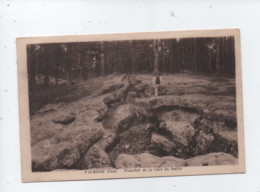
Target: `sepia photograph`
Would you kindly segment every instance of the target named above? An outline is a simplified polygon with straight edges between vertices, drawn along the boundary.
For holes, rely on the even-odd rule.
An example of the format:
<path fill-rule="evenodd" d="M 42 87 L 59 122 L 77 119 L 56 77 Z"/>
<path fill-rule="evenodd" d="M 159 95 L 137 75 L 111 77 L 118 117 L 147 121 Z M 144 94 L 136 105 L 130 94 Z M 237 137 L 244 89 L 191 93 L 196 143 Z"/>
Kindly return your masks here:
<path fill-rule="evenodd" d="M 238 29 L 137 33 L 49 37 L 39 37 L 17 38 L 19 93 L 22 176 L 23 182 L 44 181 L 99 179 L 138 177 L 188 175 L 231 173 L 240 173 L 245 171 L 244 154 L 243 115 L 240 52 L 240 38 Z"/>

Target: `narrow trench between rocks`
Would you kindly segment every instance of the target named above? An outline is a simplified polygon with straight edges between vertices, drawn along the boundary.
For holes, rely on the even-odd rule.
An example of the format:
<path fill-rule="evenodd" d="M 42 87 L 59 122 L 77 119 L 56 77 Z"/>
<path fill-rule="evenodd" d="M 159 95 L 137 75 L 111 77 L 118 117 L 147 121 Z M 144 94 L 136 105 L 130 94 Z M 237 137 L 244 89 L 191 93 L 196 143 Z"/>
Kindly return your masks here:
<path fill-rule="evenodd" d="M 134 114 L 134 116 L 120 123 L 115 133 L 115 141 L 104 150 L 109 156 L 113 167 L 115 167 L 115 161 L 119 154 L 130 154 L 132 155 L 144 153 L 149 153 L 160 157 L 167 156 L 172 156 L 185 159 L 214 152 L 225 152 L 237 158 L 238 156 L 238 149 L 237 142 L 231 142 L 214 131 L 211 125 L 219 123 L 224 125 L 230 130 L 236 130 L 236 122 L 228 120 L 223 120 L 222 122 L 218 120 L 207 119 L 200 110 L 194 108 L 175 106 L 163 106 L 156 109 L 146 108 L 142 108 L 146 113 L 150 115 L 139 118 L 138 113 Z M 135 97 L 153 97 L 153 91 L 148 95 L 143 93 L 147 93 L 147 87 L 144 86 L 144 89 L 136 90 L 134 86 L 143 83 L 131 77 L 128 77 L 129 86 L 121 99 L 116 98 L 114 103 L 110 103 L 106 112 L 100 120 L 103 124 L 104 128 L 109 130 L 112 129 L 111 125 L 116 112 L 121 105 L 130 104 L 136 107 L 140 107 L 135 102 Z M 176 124 L 176 128 L 172 127 Z M 169 144 L 164 144 L 168 142 Z"/>

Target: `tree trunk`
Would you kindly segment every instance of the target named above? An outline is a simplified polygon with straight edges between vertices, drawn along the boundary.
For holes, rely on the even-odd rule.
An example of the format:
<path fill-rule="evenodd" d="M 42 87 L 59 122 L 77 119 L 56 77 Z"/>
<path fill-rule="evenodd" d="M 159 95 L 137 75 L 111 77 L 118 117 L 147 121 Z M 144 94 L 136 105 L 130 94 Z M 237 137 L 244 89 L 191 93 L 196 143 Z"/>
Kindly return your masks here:
<path fill-rule="evenodd" d="M 208 67 L 210 73 L 211 72 L 212 72 L 211 59 L 211 51 L 208 47 L 208 57 L 209 69 Z"/>
<path fill-rule="evenodd" d="M 172 45 L 172 41 L 170 39 L 169 44 L 169 72 L 172 73 L 173 72 L 172 69 L 173 65 L 173 61 L 172 54 L 173 56 L 172 51 L 172 47 L 173 49 Z"/>
<path fill-rule="evenodd" d="M 166 72 L 166 66 L 165 59 L 164 46 L 165 48 L 164 43 L 166 42 L 162 42 L 162 72 Z"/>
<path fill-rule="evenodd" d="M 105 75 L 105 54 L 103 53 L 101 53 L 100 56 L 101 70 L 101 74 L 102 76 Z"/>
<path fill-rule="evenodd" d="M 68 86 L 71 86 L 72 85 L 71 78 L 71 57 L 69 53 L 68 53 L 66 61 L 67 62 L 66 69 L 66 81 L 68 82 L 66 82 Z"/>
<path fill-rule="evenodd" d="M 135 73 L 135 41 L 133 41 L 132 44 L 132 73 Z"/>
<path fill-rule="evenodd" d="M 185 49 L 184 42 L 185 42 L 183 39 L 181 48 L 182 56 L 182 60 L 181 71 L 182 73 L 185 67 Z"/>
<path fill-rule="evenodd" d="M 235 44 L 234 37 L 230 37 L 230 55 L 229 55 L 231 58 L 230 70 L 232 75 L 235 75 Z"/>
<path fill-rule="evenodd" d="M 35 55 L 34 51 L 35 47 L 34 45 L 28 45 L 27 50 L 27 60 L 29 68 L 30 73 L 29 74 L 29 81 L 30 89 L 33 90 L 34 90 L 36 83 L 35 77 L 36 75 L 36 62 Z"/>
<path fill-rule="evenodd" d="M 171 43 L 172 44 L 171 48 L 172 46 L 171 53 L 172 57 L 172 61 L 171 66 L 172 64 L 172 68 L 171 72 L 176 72 L 177 71 L 176 67 L 177 69 L 176 65 L 177 61 L 177 52 L 176 54 L 177 50 L 177 41 L 173 39 Z"/>
<path fill-rule="evenodd" d="M 82 60 L 81 62 L 82 58 L 82 55 L 81 57 L 82 53 L 78 53 L 77 56 L 78 56 L 77 59 L 77 63 L 79 70 L 79 77 L 77 77 L 81 80 L 83 80 L 83 69 Z"/>
<path fill-rule="evenodd" d="M 105 74 L 110 74 L 111 68 L 112 68 L 111 61 L 111 55 L 109 49 L 109 43 L 107 42 L 106 41 L 104 46 L 105 58 Z"/>
<path fill-rule="evenodd" d="M 50 61 L 49 55 L 45 55 L 45 61 L 44 59 L 45 63 L 45 68 L 44 72 L 45 74 L 44 79 L 45 93 L 44 97 L 45 101 L 48 101 L 49 99 L 49 59 Z"/>
<path fill-rule="evenodd" d="M 116 72 L 120 72 L 119 59 L 119 44 L 118 46 L 119 42 L 117 42 L 116 44 L 117 48 L 116 46 L 117 57 L 116 61 L 117 60 L 116 68 Z"/>
<path fill-rule="evenodd" d="M 220 73 L 220 44 L 219 46 L 220 41 L 218 37 L 216 45 L 216 72 L 218 76 Z"/>
<path fill-rule="evenodd" d="M 193 40 L 194 52 L 193 58 L 194 64 L 194 72 L 197 72 L 198 68 L 197 70 L 197 45 L 195 37 Z"/>
<path fill-rule="evenodd" d="M 153 44 L 154 58 L 154 71 L 155 73 L 159 72 L 159 55 L 158 44 L 158 40 L 153 40 Z"/>
<path fill-rule="evenodd" d="M 58 80 L 59 76 L 58 78 L 59 72 L 59 64 L 57 60 L 56 65 L 56 85 L 58 85 Z"/>
<path fill-rule="evenodd" d="M 48 87 L 49 81 L 49 62 L 50 58 L 49 60 L 49 55 L 46 55 L 45 58 L 45 68 L 44 72 L 45 74 L 45 78 L 44 83 L 46 87 Z"/>

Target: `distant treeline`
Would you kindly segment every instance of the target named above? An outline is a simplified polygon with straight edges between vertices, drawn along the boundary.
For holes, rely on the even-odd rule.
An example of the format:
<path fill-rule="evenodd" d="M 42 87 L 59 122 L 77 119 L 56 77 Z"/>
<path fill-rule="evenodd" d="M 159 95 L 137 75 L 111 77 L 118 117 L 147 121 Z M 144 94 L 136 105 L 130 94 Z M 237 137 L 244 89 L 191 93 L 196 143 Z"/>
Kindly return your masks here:
<path fill-rule="evenodd" d="M 114 73 L 153 73 L 156 64 L 160 72 L 165 73 L 173 73 L 187 71 L 202 73 L 210 73 L 235 75 L 235 60 L 234 37 L 228 35 L 227 37 L 205 38 L 190 38 L 151 40 L 117 41 L 88 42 L 66 43 L 44 44 L 32 44 L 27 46 L 27 54 L 29 82 L 32 89 L 37 82 L 38 74 L 45 78 L 43 81 L 45 85 L 49 85 L 49 77 L 55 78 L 57 84 L 60 79 L 65 79 L 70 84 L 73 79 L 87 79 L 103 75 Z"/>

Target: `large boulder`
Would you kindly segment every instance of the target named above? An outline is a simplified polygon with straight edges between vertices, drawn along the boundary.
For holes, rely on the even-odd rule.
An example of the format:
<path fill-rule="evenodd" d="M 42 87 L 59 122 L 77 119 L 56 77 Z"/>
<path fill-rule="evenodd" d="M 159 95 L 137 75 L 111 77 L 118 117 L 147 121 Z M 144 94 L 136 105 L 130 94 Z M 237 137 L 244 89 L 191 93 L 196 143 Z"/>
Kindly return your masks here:
<path fill-rule="evenodd" d="M 159 122 L 159 127 L 154 130 L 160 134 L 153 133 L 151 140 L 151 153 L 159 156 L 168 155 L 172 155 L 177 157 L 186 158 L 190 157 L 192 155 L 191 152 L 193 150 L 191 145 L 192 145 L 196 131 L 193 125 L 196 119 L 200 117 L 198 114 L 179 110 L 173 110 L 168 112 L 162 113 L 158 118 Z"/>
<path fill-rule="evenodd" d="M 144 167 L 179 167 L 184 166 L 184 162 L 185 160 L 171 156 L 168 156 L 160 157 L 147 153 L 144 153 L 136 155 L 136 158 L 141 162 L 141 166 Z"/>
<path fill-rule="evenodd" d="M 151 142 L 151 149 L 153 152 L 154 153 L 159 155 L 162 156 L 165 154 L 171 154 L 174 147 L 175 147 L 174 143 L 169 140 L 164 136 L 156 133 L 154 132 L 152 133 Z"/>
<path fill-rule="evenodd" d="M 118 86 L 114 87 L 114 85 L 110 85 L 111 88 L 112 86 L 115 91 L 111 91 L 113 92 L 109 95 L 105 97 L 104 96 L 103 102 L 105 105 L 110 106 L 110 107 L 115 105 L 123 101 L 124 97 L 126 93 L 129 88 L 129 82 L 124 80 L 121 85 L 120 83 Z M 103 94 L 103 91 L 102 92 Z"/>
<path fill-rule="evenodd" d="M 103 99 L 104 104 L 109 105 L 107 106 L 112 106 L 121 102 L 123 97 L 123 93 L 120 91 L 117 92 L 112 94 L 108 96 Z"/>
<path fill-rule="evenodd" d="M 124 104 L 126 105 L 121 105 L 114 109 L 113 108 L 109 110 L 108 109 L 107 116 L 106 114 L 104 121 L 103 119 L 103 124 L 106 129 L 114 130 L 115 134 L 116 133 L 119 131 L 123 132 L 121 131 L 128 129 L 129 126 L 131 121 L 135 116 L 135 106 L 131 104 Z"/>
<path fill-rule="evenodd" d="M 114 130 L 115 133 L 120 133 L 126 130 L 130 127 L 130 125 L 134 124 L 134 122 L 147 119 L 148 116 L 148 119 L 150 114 L 149 114 L 144 108 L 138 107 L 132 104 L 123 104 L 125 105 L 121 105 L 115 108 L 110 109 L 107 113 L 104 120 L 103 119 L 103 124 L 106 129 L 110 129 Z"/>
<path fill-rule="evenodd" d="M 73 122 L 75 119 L 75 114 L 73 113 L 62 113 L 61 111 L 61 113 L 55 116 L 54 115 L 53 122 L 56 123 L 65 124 L 69 124 Z"/>
<path fill-rule="evenodd" d="M 116 160 L 115 163 L 116 168 L 137 168 L 139 167 L 146 168 L 153 167 L 151 168 L 158 167 L 179 167 L 184 166 L 185 160 L 171 156 L 160 157 L 147 153 L 141 153 L 143 154 L 132 155 L 124 154 L 120 154 Z"/>
<path fill-rule="evenodd" d="M 136 98 L 136 103 L 141 106 L 146 106 L 155 109 L 175 107 L 182 108 L 188 110 L 192 110 L 203 114 L 211 119 L 227 120 L 230 122 L 236 122 L 236 106 L 235 97 L 231 96 L 211 96 L 203 94 L 187 94 L 185 95 L 167 95 L 155 97 L 145 98 Z"/>
<path fill-rule="evenodd" d="M 223 153 L 212 153 L 195 157 L 185 160 L 183 159 L 170 156 L 159 157 L 148 153 L 141 153 L 143 154 L 132 155 L 124 154 L 120 154 L 117 158 L 115 162 L 116 169 L 117 168 L 136 168 L 141 167 L 143 168 L 148 167 L 146 168 L 153 167 L 151 168 L 158 167 L 173 167 L 194 166 L 202 166 L 223 165 L 234 165 L 238 163 L 238 161 L 236 158 L 229 154 Z"/>
<path fill-rule="evenodd" d="M 119 84 L 112 84 L 107 86 L 107 85 L 102 87 L 101 92 L 100 94 L 104 94 L 112 92 L 123 87 L 125 85 L 121 83 L 117 83 Z"/>
<path fill-rule="evenodd" d="M 116 135 L 115 133 L 108 130 L 105 130 L 103 135 L 102 137 L 97 143 L 104 151 L 108 149 L 114 144 L 116 139 Z"/>
<path fill-rule="evenodd" d="M 143 167 L 161 167 L 163 162 L 162 163 L 162 158 L 153 155 L 148 153 L 141 153 L 143 154 L 139 154 L 135 156 L 138 161 L 140 162 L 142 168 Z"/>
<path fill-rule="evenodd" d="M 61 106 L 60 104 L 48 104 L 42 108 L 36 112 L 41 114 L 42 112 L 42 114 L 55 111 L 59 109 Z"/>
<path fill-rule="evenodd" d="M 203 119 L 199 122 L 199 126 L 203 128 L 207 127 L 213 130 L 214 134 L 215 134 L 221 137 L 226 140 L 230 143 L 235 142 L 237 143 L 238 142 L 237 131 L 237 127 L 231 123 L 226 123 L 229 121 L 214 121 L 207 119 Z"/>
<path fill-rule="evenodd" d="M 227 125 L 225 121 L 215 121 L 207 119 L 202 119 L 196 123 L 199 131 L 196 137 L 197 147 L 197 151 L 196 149 L 197 154 L 202 154 L 210 152 L 223 152 L 231 154 L 236 157 L 238 156 L 238 139 L 236 127 L 230 126 L 229 124 Z"/>
<path fill-rule="evenodd" d="M 115 143 L 116 137 L 115 133 L 110 131 L 111 130 L 104 130 L 103 136 L 92 146 L 90 148 L 85 154 L 83 158 L 82 157 L 77 166 L 77 167 L 81 169 L 101 168 L 105 168 L 113 166 L 109 156 L 106 151 L 107 150 Z"/>
<path fill-rule="evenodd" d="M 185 165 L 185 160 L 181 158 L 177 158 L 173 156 L 164 156 L 163 158 L 162 156 L 163 164 L 162 162 L 162 167 L 181 167 Z"/>
<path fill-rule="evenodd" d="M 132 126 L 127 130 L 121 133 L 117 136 L 117 141 L 115 145 L 113 146 L 112 150 L 109 150 L 109 155 L 112 161 L 114 161 L 119 154 L 124 154 L 122 153 L 131 154 L 137 154 L 142 153 L 146 151 L 149 151 L 150 146 L 151 132 L 148 127 L 149 127 L 149 124 L 141 124 L 133 126 Z"/>
<path fill-rule="evenodd" d="M 185 121 L 191 123 L 189 124 L 193 124 L 197 118 L 198 119 L 200 116 L 201 115 L 197 113 L 192 111 L 190 112 L 183 110 L 175 109 L 170 111 L 169 111 L 162 114 L 159 119 L 162 121 Z"/>
<path fill-rule="evenodd" d="M 140 84 L 136 84 L 133 88 L 136 92 L 143 92 L 147 85 L 142 83 L 138 83 Z"/>
<path fill-rule="evenodd" d="M 235 143 L 233 142 L 237 143 L 238 142 L 238 138 L 237 131 L 221 130 L 217 131 L 214 133 L 218 135 L 221 137 L 226 140 L 230 143 Z"/>
<path fill-rule="evenodd" d="M 195 138 L 197 145 L 196 144 L 197 148 L 197 152 L 198 154 L 206 152 L 210 147 L 213 141 L 214 141 L 214 137 L 211 133 L 207 134 L 201 130 L 200 130 L 196 136 L 196 140 Z"/>
<path fill-rule="evenodd" d="M 171 135 L 173 140 L 178 143 L 186 147 L 192 139 L 195 133 L 195 130 L 191 124 L 187 122 L 183 121 L 182 122 L 178 121 L 165 121 L 167 122 L 162 122 L 160 125 L 160 129 L 162 129 L 164 130 Z"/>
<path fill-rule="evenodd" d="M 164 113 L 159 119 L 161 122 L 159 127 L 159 131 L 167 133 L 172 139 L 173 140 L 178 143 L 185 147 L 189 146 L 188 145 L 191 141 L 195 133 L 195 130 L 193 126 L 194 121 L 199 117 L 199 115 L 195 113 L 189 113 L 184 111 L 176 110 L 175 110 Z"/>
<path fill-rule="evenodd" d="M 204 166 L 221 165 L 235 165 L 239 162 L 238 161 L 236 158 L 229 154 L 225 153 L 209 153 L 211 154 L 202 155 L 191 158 L 186 160 L 185 165 L 188 166 Z"/>
<path fill-rule="evenodd" d="M 141 164 L 134 155 L 124 154 L 120 154 L 117 158 L 115 162 L 115 166 L 117 169 L 128 168 L 134 168 L 141 167 Z"/>
<path fill-rule="evenodd" d="M 67 110 L 62 109 L 64 110 L 62 112 L 58 110 L 53 111 L 49 111 L 45 113 L 38 113 L 30 118 L 30 123 L 31 141 L 32 145 L 33 145 L 38 142 L 46 139 L 50 139 L 54 136 L 58 135 L 64 128 L 68 128 L 74 124 L 76 115 L 72 112 Z M 47 108 L 51 108 L 50 106 Z"/>
<path fill-rule="evenodd" d="M 111 162 L 109 157 L 107 153 L 98 145 L 95 145 L 91 147 L 80 161 L 78 165 L 79 168 L 82 169 L 100 168 L 112 167 L 111 166 Z"/>
<path fill-rule="evenodd" d="M 36 143 L 32 147 L 32 171 L 48 171 L 56 169 L 73 168 L 76 162 L 86 153 L 87 149 L 101 138 L 103 134 L 103 129 L 98 127 L 93 128 L 86 126 L 79 126 L 72 129 L 67 129 L 63 131 L 51 138 L 44 139 Z"/>

